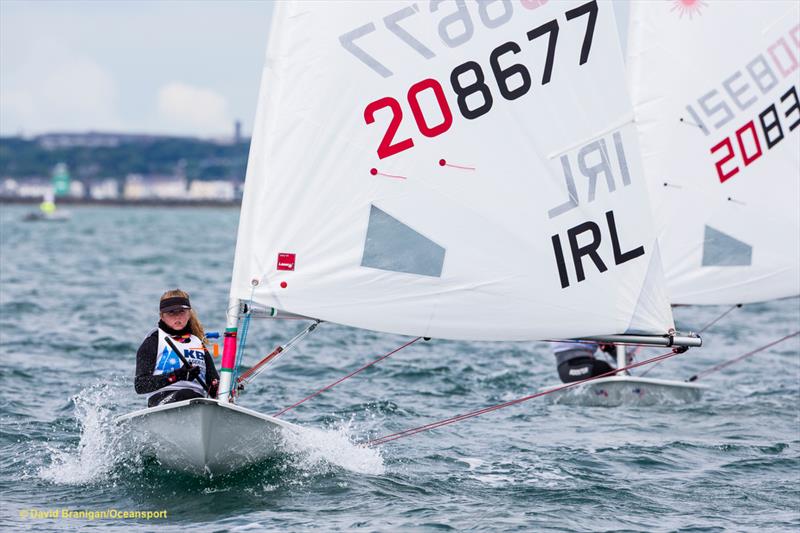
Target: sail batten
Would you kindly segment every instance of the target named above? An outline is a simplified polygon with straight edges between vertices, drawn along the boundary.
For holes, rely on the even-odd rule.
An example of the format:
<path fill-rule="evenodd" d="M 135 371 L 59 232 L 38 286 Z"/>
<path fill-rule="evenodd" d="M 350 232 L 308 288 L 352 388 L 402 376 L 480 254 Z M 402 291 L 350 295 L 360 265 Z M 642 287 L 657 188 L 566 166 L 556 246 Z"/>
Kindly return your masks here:
<path fill-rule="evenodd" d="M 609 3 L 579 1 L 536 3 L 501 2 L 491 9 L 478 3 L 415 4 L 404 2 L 336 3 L 324 2 L 283 2 L 272 18 L 276 37 L 270 38 L 245 187 L 230 296 L 293 313 L 361 328 L 408 335 L 481 340 L 526 340 L 626 332 L 634 321 L 638 332 L 664 336 L 673 326 L 671 312 L 652 260 L 657 244 L 624 75 L 613 11 Z"/>

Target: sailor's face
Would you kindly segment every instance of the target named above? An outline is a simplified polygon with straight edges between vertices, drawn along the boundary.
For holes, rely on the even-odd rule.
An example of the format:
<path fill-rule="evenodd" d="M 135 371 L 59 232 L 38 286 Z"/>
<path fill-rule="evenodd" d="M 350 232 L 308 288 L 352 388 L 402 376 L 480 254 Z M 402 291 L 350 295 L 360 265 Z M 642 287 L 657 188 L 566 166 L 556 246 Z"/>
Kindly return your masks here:
<path fill-rule="evenodd" d="M 186 309 L 181 309 L 162 313 L 161 314 L 161 319 L 171 328 L 175 330 L 182 330 L 187 324 L 190 317 L 190 310 Z"/>

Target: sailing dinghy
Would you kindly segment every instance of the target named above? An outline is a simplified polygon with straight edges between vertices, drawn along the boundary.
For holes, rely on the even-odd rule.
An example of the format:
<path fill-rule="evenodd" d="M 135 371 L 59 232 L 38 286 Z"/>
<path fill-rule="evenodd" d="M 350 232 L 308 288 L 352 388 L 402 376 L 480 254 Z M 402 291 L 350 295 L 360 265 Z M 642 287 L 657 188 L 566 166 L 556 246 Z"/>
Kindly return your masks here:
<path fill-rule="evenodd" d="M 526 2 L 433 2 L 282 2 L 275 5 L 248 165 L 237 240 L 222 361 L 219 399 L 143 410 L 128 417 L 166 443 L 201 440 L 184 459 L 200 470 L 224 466 L 211 457 L 224 442 L 286 425 L 249 411 L 232 408 L 241 376 L 236 352 L 240 323 L 258 314 L 279 317 L 282 313 L 388 333 L 446 339 L 507 341 L 583 338 L 668 346 L 700 346 L 699 337 L 676 333 L 665 286 L 612 7 L 595 1 Z M 187 417 L 193 434 L 181 437 Z M 269 454 L 273 447 L 267 444 L 253 457 Z"/>
<path fill-rule="evenodd" d="M 71 218 L 71 212 L 57 209 L 55 201 L 55 195 L 53 190 L 48 190 L 43 197 L 43 200 L 40 204 L 38 211 L 27 212 L 22 221 L 48 221 L 53 222 L 66 221 Z"/>
<path fill-rule="evenodd" d="M 116 422 L 126 424 L 138 434 L 145 437 L 142 441 L 143 453 L 154 455 L 164 466 L 194 474 L 224 474 L 263 460 L 277 453 L 285 435 L 284 431 L 300 431 L 297 426 L 231 403 L 208 398 L 198 398 L 139 410 L 119 417 Z"/>

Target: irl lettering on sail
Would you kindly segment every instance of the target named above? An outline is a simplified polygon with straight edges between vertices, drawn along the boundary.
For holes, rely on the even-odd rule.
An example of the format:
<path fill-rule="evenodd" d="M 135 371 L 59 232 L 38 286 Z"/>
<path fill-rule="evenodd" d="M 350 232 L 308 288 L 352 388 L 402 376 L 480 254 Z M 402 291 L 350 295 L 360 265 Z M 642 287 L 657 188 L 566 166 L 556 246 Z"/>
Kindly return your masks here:
<path fill-rule="evenodd" d="M 585 202 L 589 203 L 595 200 L 597 185 L 601 180 L 612 194 L 617 188 L 617 179 L 622 187 L 630 185 L 631 181 L 621 134 L 618 130 L 611 135 L 616 157 L 616 165 L 612 165 L 608 150 L 608 144 L 605 138 L 595 140 L 578 149 L 573 161 L 569 154 L 565 154 L 560 157 L 568 197 L 566 201 L 548 210 L 548 217 L 552 219 L 576 208 L 582 203 L 575 180 L 573 166 L 580 173 L 586 186 Z M 588 259 L 600 273 L 609 270 L 599 251 L 604 235 L 611 240 L 614 265 L 620 265 L 643 255 L 645 251 L 643 246 L 636 246 L 626 251 L 622 250 L 616 220 L 612 209 L 605 213 L 605 223 L 604 227 L 593 221 L 585 221 L 566 230 L 566 244 L 562 244 L 561 234 L 551 235 L 552 246 L 562 288 L 568 288 L 570 284 L 566 255 L 571 258 L 576 280 L 580 282 L 587 278 L 583 259 Z M 591 239 L 588 243 L 580 244 L 588 235 Z"/>

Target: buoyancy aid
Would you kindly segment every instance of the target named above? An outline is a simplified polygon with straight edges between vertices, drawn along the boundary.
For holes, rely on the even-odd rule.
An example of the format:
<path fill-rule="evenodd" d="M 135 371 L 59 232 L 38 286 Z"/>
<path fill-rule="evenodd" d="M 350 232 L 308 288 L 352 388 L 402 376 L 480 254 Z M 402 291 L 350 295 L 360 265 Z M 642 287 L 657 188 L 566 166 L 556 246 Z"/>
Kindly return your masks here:
<path fill-rule="evenodd" d="M 200 368 L 199 376 L 205 383 L 206 379 L 206 366 L 202 341 L 194 335 L 189 334 L 179 335 L 169 335 L 159 327 L 158 332 L 158 350 L 153 375 L 169 374 L 181 367 L 183 363 L 166 342 L 166 337 L 169 336 L 175 346 L 180 350 L 187 361 L 192 365 Z M 189 389 L 205 394 L 204 390 L 197 380 L 181 380 L 159 389 L 156 393 L 172 390 Z"/>

